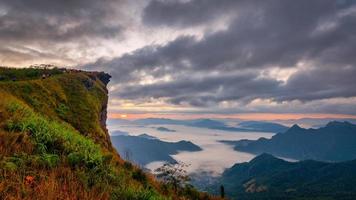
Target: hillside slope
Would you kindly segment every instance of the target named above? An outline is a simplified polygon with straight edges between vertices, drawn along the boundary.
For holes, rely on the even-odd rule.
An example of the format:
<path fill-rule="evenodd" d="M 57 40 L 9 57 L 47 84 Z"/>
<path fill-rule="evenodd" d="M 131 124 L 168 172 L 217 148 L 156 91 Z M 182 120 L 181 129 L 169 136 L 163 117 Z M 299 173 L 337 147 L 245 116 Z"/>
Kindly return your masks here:
<path fill-rule="evenodd" d="M 144 173 L 132 164 L 124 162 L 113 148 L 105 125 L 107 100 L 108 100 L 106 85 L 109 81 L 110 75 L 100 72 L 89 72 L 61 69 L 18 69 L 0 68 L 0 199 L 156 199 L 177 199 L 186 198 L 190 199 L 211 198 L 206 195 L 193 190 L 174 192 L 169 187 L 158 182 L 150 175 Z"/>
<path fill-rule="evenodd" d="M 298 162 L 289 162 L 279 159 L 268 154 L 262 154 L 247 163 L 236 164 L 232 167 L 224 172 L 221 179 L 220 184 L 224 185 L 228 196 L 234 199 L 314 199 L 338 199 L 351 200 L 356 198 L 356 190 L 354 186 L 356 183 L 356 160 L 337 163 L 328 163 L 309 160 Z"/>

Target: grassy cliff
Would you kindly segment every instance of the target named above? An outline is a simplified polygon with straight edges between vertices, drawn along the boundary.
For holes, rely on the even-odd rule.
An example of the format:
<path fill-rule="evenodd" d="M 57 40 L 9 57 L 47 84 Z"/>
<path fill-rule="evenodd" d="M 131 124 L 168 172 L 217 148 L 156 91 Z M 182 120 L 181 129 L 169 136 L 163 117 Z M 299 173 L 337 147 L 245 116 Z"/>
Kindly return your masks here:
<path fill-rule="evenodd" d="M 0 68 L 0 199 L 156 199 L 211 199 L 208 195 L 197 192 L 193 189 L 186 189 L 175 192 L 168 186 L 158 182 L 150 175 L 144 173 L 139 169 L 131 164 L 123 161 L 112 147 L 105 124 L 106 119 L 107 93 L 106 85 L 110 79 L 110 75 L 100 72 L 89 72 L 61 69 L 37 69 L 33 68 L 23 69 Z"/>

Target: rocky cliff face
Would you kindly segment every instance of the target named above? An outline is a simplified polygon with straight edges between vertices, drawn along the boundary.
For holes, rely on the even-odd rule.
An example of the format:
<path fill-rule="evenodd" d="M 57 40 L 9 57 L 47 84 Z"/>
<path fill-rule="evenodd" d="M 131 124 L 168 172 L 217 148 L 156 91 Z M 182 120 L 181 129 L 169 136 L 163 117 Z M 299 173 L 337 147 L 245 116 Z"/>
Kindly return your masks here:
<path fill-rule="evenodd" d="M 106 128 L 108 101 L 108 95 L 107 84 L 109 83 L 111 76 L 108 74 L 104 72 L 84 72 L 81 71 L 76 73 L 82 73 L 89 77 L 85 78 L 84 79 L 83 83 L 89 93 L 98 89 L 99 89 L 100 93 L 99 98 L 100 102 L 98 102 L 100 106 L 99 111 L 98 109 L 97 116 L 98 114 L 97 122 L 100 126 L 104 134 L 103 137 L 105 138 L 101 142 L 105 141 L 104 146 L 105 144 L 105 147 L 112 150 L 113 149 L 111 143 L 110 137 L 109 136 L 107 126 Z M 100 140 L 102 139 L 101 137 Z"/>
<path fill-rule="evenodd" d="M 110 81 L 111 76 L 109 74 L 102 72 L 93 72 L 94 75 L 103 83 L 105 87 L 104 87 L 106 94 L 106 95 L 102 102 L 101 107 L 99 114 L 99 120 L 101 127 L 106 134 L 107 138 L 106 139 L 110 145 L 109 145 L 111 149 L 111 144 L 110 139 L 106 125 L 107 118 L 108 98 L 108 94 L 107 85 Z"/>
<path fill-rule="evenodd" d="M 106 126 L 107 116 L 107 110 L 108 98 L 105 98 L 105 99 L 102 104 L 101 106 L 100 115 L 99 113 L 99 118 L 100 124 L 104 132 L 106 132 L 108 135 L 108 131 Z"/>
<path fill-rule="evenodd" d="M 108 131 L 106 125 L 107 118 L 107 114 L 108 94 L 107 85 L 110 81 L 111 77 L 112 76 L 104 72 L 85 72 L 88 76 L 91 79 L 86 79 L 84 82 L 85 85 L 88 90 L 89 90 L 95 85 L 95 81 L 99 80 L 103 85 L 103 88 L 106 94 L 102 101 L 101 106 L 101 108 L 99 114 L 99 120 L 101 127 L 106 134 L 108 135 Z"/>

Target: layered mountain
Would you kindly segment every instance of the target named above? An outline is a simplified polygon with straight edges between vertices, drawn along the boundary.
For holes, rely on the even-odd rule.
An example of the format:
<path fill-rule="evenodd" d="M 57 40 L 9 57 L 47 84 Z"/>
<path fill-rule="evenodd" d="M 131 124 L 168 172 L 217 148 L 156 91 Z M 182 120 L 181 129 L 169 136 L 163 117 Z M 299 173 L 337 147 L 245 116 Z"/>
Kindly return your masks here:
<path fill-rule="evenodd" d="M 289 127 L 276 123 L 272 122 L 262 121 L 243 121 L 238 124 L 238 127 L 245 129 L 247 129 L 259 132 L 268 132 L 279 133 L 287 131 Z"/>
<path fill-rule="evenodd" d="M 280 120 L 275 120 L 275 122 L 285 124 L 292 126 L 294 124 L 299 124 L 303 126 L 303 127 L 318 128 L 326 126 L 329 122 L 334 121 L 347 121 L 351 123 L 356 124 L 356 119 L 352 118 L 302 118 L 298 119 L 294 119 Z"/>
<path fill-rule="evenodd" d="M 187 122 L 184 120 L 178 120 L 162 118 L 146 118 L 144 119 L 140 119 L 133 121 L 134 123 L 142 125 L 157 125 L 155 124 L 164 125 L 164 124 L 171 125 L 186 125 Z"/>
<path fill-rule="evenodd" d="M 277 133 L 287 131 L 288 127 L 277 123 L 261 121 L 245 121 L 240 123 L 236 126 L 228 126 L 223 122 L 218 120 L 208 119 L 184 120 L 179 120 L 160 118 L 148 118 L 144 119 L 139 119 L 132 122 L 141 125 L 181 125 L 195 127 L 212 129 L 228 131 L 237 132 L 272 132 Z"/>
<path fill-rule="evenodd" d="M 356 125 L 346 122 L 338 122 L 334 121 L 329 123 L 324 127 L 316 129 L 305 129 L 295 125 L 289 129 L 284 133 L 274 135 L 271 139 L 261 138 L 255 141 L 251 140 L 243 140 L 234 142 L 235 148 L 237 150 L 256 154 L 265 153 L 269 153 L 278 156 L 300 160 L 311 159 L 323 161 L 343 161 L 356 159 Z"/>
<path fill-rule="evenodd" d="M 220 185 L 224 185 L 227 196 L 232 199 L 309 199 L 356 199 L 356 187 L 353 186 L 356 184 L 356 160 L 337 163 L 333 163 L 321 162 L 309 160 L 297 162 L 288 162 L 277 158 L 269 154 L 263 154 L 256 157 L 251 161 L 246 163 L 236 164 L 224 172 L 218 184 L 214 188 Z"/>
<path fill-rule="evenodd" d="M 211 129 L 217 128 L 215 129 L 222 128 L 226 127 L 225 123 L 217 120 L 207 119 L 198 119 L 196 120 L 192 120 L 187 123 L 187 125 L 196 127 L 209 128 L 213 128 Z"/>
<path fill-rule="evenodd" d="M 171 129 L 164 127 L 157 127 L 156 130 L 163 132 L 176 132 L 176 130 Z"/>
<path fill-rule="evenodd" d="M 138 136 L 128 136 L 120 135 L 111 137 L 111 140 L 114 146 L 119 152 L 120 154 L 125 156 L 124 158 L 132 161 L 140 165 L 145 165 L 151 162 L 156 161 L 162 161 L 174 163 L 177 162 L 170 156 L 176 154 L 180 151 L 200 151 L 201 149 L 200 147 L 194 144 L 189 141 L 169 142 L 165 142 L 146 134 L 143 134 Z"/>

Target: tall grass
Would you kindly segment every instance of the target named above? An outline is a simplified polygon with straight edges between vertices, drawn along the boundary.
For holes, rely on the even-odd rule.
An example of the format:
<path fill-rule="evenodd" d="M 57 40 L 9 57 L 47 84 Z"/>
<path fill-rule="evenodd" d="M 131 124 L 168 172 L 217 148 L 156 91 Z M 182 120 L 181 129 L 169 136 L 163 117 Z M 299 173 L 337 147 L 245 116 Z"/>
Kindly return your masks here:
<path fill-rule="evenodd" d="M 6 107 L 9 117 L 6 122 L 6 130 L 11 133 L 16 134 L 22 133 L 30 136 L 34 146 L 34 155 L 20 154 L 6 157 L 2 159 L 2 164 L 7 174 L 18 170 L 22 171 L 24 175 L 33 168 L 41 170 L 59 168 L 66 166 L 70 167 L 76 172 L 75 174 L 80 183 L 87 191 L 97 189 L 114 199 L 163 199 L 152 187 L 148 187 L 147 181 L 144 174 L 141 174 L 140 179 L 136 181 L 132 178 L 138 172 L 133 169 L 130 171 L 123 168 L 114 168 L 116 163 L 112 160 L 113 156 L 112 153 L 106 152 L 97 144 L 90 139 L 82 135 L 68 124 L 49 119 L 36 113 L 30 108 L 20 102 L 9 102 Z"/>

